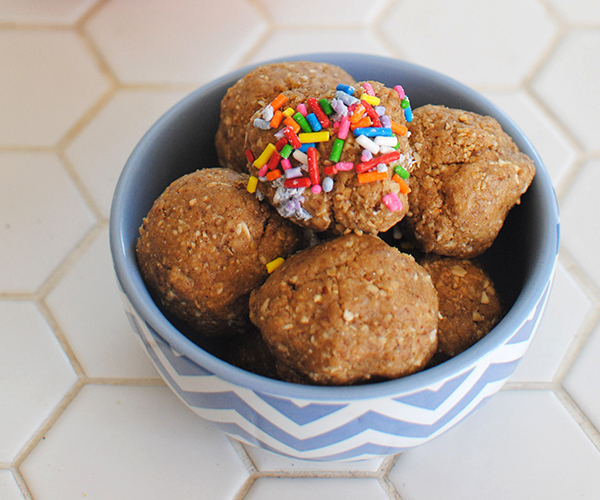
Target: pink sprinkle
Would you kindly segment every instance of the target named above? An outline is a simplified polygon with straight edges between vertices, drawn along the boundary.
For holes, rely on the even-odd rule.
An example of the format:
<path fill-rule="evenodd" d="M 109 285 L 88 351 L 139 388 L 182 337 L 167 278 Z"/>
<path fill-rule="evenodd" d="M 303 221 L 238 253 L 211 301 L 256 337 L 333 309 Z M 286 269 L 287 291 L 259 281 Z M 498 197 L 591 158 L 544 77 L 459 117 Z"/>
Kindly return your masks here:
<path fill-rule="evenodd" d="M 264 177 L 268 171 L 268 164 L 265 164 L 258 172 L 258 176 L 260 177 Z"/>
<path fill-rule="evenodd" d="M 405 96 L 405 92 L 402 86 L 398 85 L 397 84 L 394 88 L 394 89 L 398 94 L 398 95 L 401 100 L 404 99 Z"/>
<path fill-rule="evenodd" d="M 315 194 L 317 194 L 321 193 L 322 189 L 322 187 L 320 185 L 316 184 L 311 187 L 311 191 Z"/>
<path fill-rule="evenodd" d="M 298 103 L 297 110 L 299 112 L 305 117 L 308 115 L 308 111 L 305 104 L 303 103 L 299 104 Z"/>
<path fill-rule="evenodd" d="M 291 164 L 288 158 L 282 158 L 281 161 L 281 165 L 284 170 L 287 170 L 291 168 Z"/>
<path fill-rule="evenodd" d="M 338 138 L 345 140 L 347 137 L 350 127 L 350 122 L 349 117 L 346 115 L 341 118 L 341 120 L 340 127 L 338 133 Z"/>
<path fill-rule="evenodd" d="M 372 159 L 373 157 L 373 153 L 372 155 L 371 151 L 365 149 L 364 151 L 363 149 L 361 156 L 361 160 L 362 162 L 366 162 Z"/>
<path fill-rule="evenodd" d="M 395 193 L 390 193 L 382 197 L 382 201 L 391 212 L 402 210 L 403 206 L 401 201 Z"/>
<path fill-rule="evenodd" d="M 369 82 L 364 82 L 362 85 L 363 89 L 364 89 L 366 94 L 371 96 L 375 96 L 375 93 L 373 88 Z"/>
<path fill-rule="evenodd" d="M 340 121 L 336 121 L 334 122 L 333 123 L 333 131 L 335 132 L 339 129 L 340 125 Z"/>
<path fill-rule="evenodd" d="M 336 163 L 335 168 L 339 171 L 348 171 L 353 169 L 354 167 L 354 163 L 350 162 L 340 162 Z"/>

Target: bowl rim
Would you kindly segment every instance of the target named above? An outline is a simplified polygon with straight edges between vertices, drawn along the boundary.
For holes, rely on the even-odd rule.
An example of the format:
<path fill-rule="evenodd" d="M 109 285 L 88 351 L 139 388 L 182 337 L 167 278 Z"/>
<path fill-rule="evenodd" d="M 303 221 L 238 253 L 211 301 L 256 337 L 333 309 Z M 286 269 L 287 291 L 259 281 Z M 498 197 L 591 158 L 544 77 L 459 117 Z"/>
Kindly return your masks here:
<path fill-rule="evenodd" d="M 240 387 L 289 399 L 324 401 L 347 401 L 363 399 L 374 399 L 413 393 L 424 389 L 437 387 L 473 366 L 482 358 L 507 341 L 530 317 L 551 284 L 556 265 L 559 240 L 558 226 L 559 220 L 557 199 L 550 176 L 539 154 L 523 132 L 506 113 L 478 92 L 452 78 L 431 69 L 412 63 L 389 57 L 346 52 L 323 52 L 281 57 L 245 66 L 222 76 L 198 88 L 173 106 L 158 119 L 135 146 L 122 171 L 113 194 L 109 223 L 110 246 L 114 269 L 121 288 L 138 315 L 173 349 L 216 376 Z M 272 379 L 246 371 L 224 361 L 204 350 L 188 339 L 168 321 L 154 302 L 145 286 L 135 262 L 131 262 L 133 252 L 124 247 L 123 224 L 126 218 L 124 194 L 130 189 L 144 154 L 145 145 L 152 143 L 164 127 L 175 122 L 182 111 L 208 91 L 217 89 L 226 83 L 231 84 L 257 66 L 277 62 L 301 60 L 332 63 L 342 66 L 350 60 L 380 64 L 410 71 L 414 74 L 439 81 L 451 90 L 468 95 L 470 100 L 494 111 L 495 117 L 514 139 L 518 140 L 520 149 L 525 149 L 536 165 L 535 181 L 541 194 L 542 204 L 548 215 L 545 224 L 549 228 L 556 223 L 557 231 L 548 231 L 548 238 L 544 239 L 539 257 L 532 265 L 531 277 L 527 280 L 512 307 L 491 332 L 466 351 L 438 365 L 399 379 L 354 386 L 325 386 L 303 385 Z"/>

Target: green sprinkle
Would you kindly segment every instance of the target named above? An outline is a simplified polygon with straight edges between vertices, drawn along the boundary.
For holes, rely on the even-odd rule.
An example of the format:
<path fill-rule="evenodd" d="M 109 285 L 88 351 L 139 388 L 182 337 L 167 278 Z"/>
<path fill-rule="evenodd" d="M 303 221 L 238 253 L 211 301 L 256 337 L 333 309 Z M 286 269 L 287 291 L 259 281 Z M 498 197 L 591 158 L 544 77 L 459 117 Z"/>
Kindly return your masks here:
<path fill-rule="evenodd" d="M 335 162 L 339 162 L 344 144 L 344 140 L 340 139 L 341 138 L 336 138 L 334 141 L 329 159 L 330 161 Z"/>
<path fill-rule="evenodd" d="M 318 102 L 323 111 L 326 115 L 331 115 L 334 111 L 330 103 L 326 98 L 321 98 Z"/>
<path fill-rule="evenodd" d="M 309 133 L 313 132 L 313 131 L 310 125 L 303 115 L 299 112 L 296 112 L 293 116 L 293 118 L 298 124 L 304 132 Z"/>
<path fill-rule="evenodd" d="M 402 179 L 406 179 L 409 177 L 409 173 L 400 165 L 396 165 L 394 168 L 394 172 L 399 175 Z"/>
<path fill-rule="evenodd" d="M 404 109 L 406 109 L 410 107 L 410 103 L 408 97 L 405 96 L 402 100 L 401 103 L 401 107 Z"/>
<path fill-rule="evenodd" d="M 293 150 L 293 147 L 289 144 L 287 144 L 281 149 L 280 154 L 281 157 L 286 159 L 289 157 Z"/>

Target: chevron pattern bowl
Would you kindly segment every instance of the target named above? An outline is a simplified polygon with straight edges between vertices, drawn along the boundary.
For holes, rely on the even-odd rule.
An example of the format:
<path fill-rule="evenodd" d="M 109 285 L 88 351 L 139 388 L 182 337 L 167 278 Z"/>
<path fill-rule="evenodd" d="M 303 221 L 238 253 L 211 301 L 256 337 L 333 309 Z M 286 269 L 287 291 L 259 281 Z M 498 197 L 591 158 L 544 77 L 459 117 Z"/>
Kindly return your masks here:
<path fill-rule="evenodd" d="M 125 165 L 114 195 L 110 221 L 111 250 L 126 313 L 143 347 L 165 382 L 190 409 L 239 441 L 291 457 L 314 460 L 356 460 L 397 453 L 429 441 L 465 419 L 500 389 L 528 348 L 544 310 L 556 264 L 559 238 L 558 207 L 550 178 L 537 152 L 512 120 L 481 95 L 454 80 L 424 68 L 393 59 L 355 54 L 307 54 L 290 58 L 330 62 L 343 67 L 358 80 L 378 80 L 389 86 L 400 84 L 405 88 L 414 108 L 427 103 L 440 104 L 494 116 L 524 152 L 534 159 L 538 173 L 520 205 L 512 210 L 496 242 L 484 257 L 499 291 L 512 306 L 504 318 L 485 338 L 463 353 L 435 367 L 401 379 L 351 387 L 319 387 L 298 385 L 261 377 L 225 363 L 190 340 L 156 306 L 145 287 L 136 264 L 135 247 L 139 226 L 153 202 L 172 180 L 198 168 L 218 165 L 213 142 L 218 125 L 220 102 L 228 88 L 251 68 L 243 68 L 199 89 L 168 111 L 144 136 Z"/>

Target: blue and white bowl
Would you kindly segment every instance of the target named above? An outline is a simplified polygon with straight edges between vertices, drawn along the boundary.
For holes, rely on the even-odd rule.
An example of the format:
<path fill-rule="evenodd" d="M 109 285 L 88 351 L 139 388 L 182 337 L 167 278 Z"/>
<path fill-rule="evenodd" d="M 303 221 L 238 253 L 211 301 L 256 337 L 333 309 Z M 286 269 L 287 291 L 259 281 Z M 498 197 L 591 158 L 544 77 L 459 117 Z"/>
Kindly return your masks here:
<path fill-rule="evenodd" d="M 175 179 L 198 168 L 217 166 L 214 139 L 219 120 L 220 102 L 227 89 L 252 68 L 239 69 L 199 89 L 169 110 L 143 137 L 126 164 L 115 191 L 110 220 L 111 251 L 128 318 L 141 343 L 163 379 L 189 408 L 237 440 L 291 457 L 314 460 L 356 460 L 397 453 L 422 444 L 447 431 L 476 410 L 503 386 L 528 348 L 543 313 L 551 285 L 557 259 L 559 236 L 558 208 L 550 177 L 537 152 L 513 121 L 483 96 L 454 80 L 422 67 L 393 59 L 356 54 L 339 53 L 296 56 L 288 59 L 331 62 L 345 68 L 356 80 L 378 80 L 391 87 L 401 84 L 415 107 L 429 103 L 468 110 L 495 117 L 520 148 L 534 160 L 538 173 L 520 205 L 512 210 L 496 242 L 484 257 L 500 294 L 512 305 L 504 318 L 485 338 L 463 353 L 439 365 L 401 379 L 351 387 L 304 386 L 270 379 L 233 367 L 192 342 L 166 318 L 151 297 L 141 277 L 136 261 L 135 246 L 141 221 L 162 191 Z"/>

